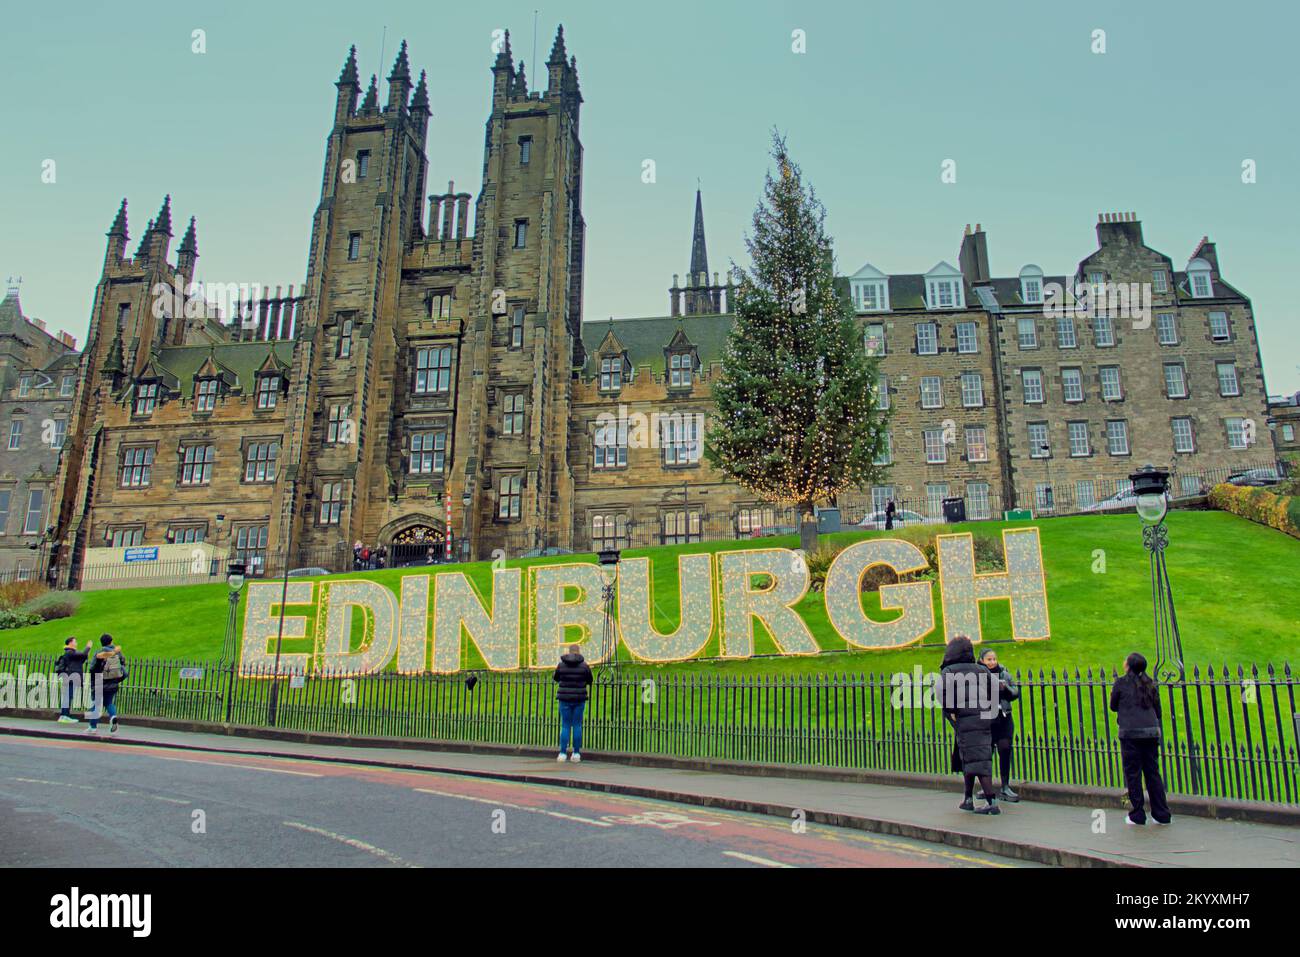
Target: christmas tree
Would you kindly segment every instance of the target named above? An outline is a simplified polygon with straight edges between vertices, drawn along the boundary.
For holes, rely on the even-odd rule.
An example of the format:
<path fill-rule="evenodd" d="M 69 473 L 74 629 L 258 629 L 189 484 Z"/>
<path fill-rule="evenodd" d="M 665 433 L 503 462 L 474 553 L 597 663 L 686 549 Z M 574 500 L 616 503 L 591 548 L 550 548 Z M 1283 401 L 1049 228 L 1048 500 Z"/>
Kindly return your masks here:
<path fill-rule="evenodd" d="M 717 410 L 706 437 L 706 457 L 715 467 L 764 500 L 799 508 L 801 547 L 807 552 L 816 548 L 815 505 L 850 487 L 868 486 L 884 469 L 876 464 L 885 449 L 887 415 L 879 406 L 874 389 L 877 379 L 876 360 L 867 355 L 848 297 L 836 289 L 832 241 L 824 231 L 825 210 L 790 158 L 783 137 L 772 134 L 776 175 L 769 171 L 746 243 L 752 261 L 749 270 L 737 269 L 738 282 L 733 309 L 735 319 L 714 394 Z"/>

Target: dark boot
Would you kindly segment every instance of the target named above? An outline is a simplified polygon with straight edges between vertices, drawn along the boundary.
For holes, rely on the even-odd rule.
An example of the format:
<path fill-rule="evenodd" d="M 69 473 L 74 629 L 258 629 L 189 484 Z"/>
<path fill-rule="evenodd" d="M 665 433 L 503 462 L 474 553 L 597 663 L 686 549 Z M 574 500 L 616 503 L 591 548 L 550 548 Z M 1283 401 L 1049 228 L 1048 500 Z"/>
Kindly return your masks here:
<path fill-rule="evenodd" d="M 1020 801 L 1020 797 L 1008 784 L 1004 784 L 1001 789 L 999 795 L 1003 800 L 1009 803 L 1016 803 Z"/>
<path fill-rule="evenodd" d="M 975 809 L 974 813 L 978 814 L 997 815 L 1001 813 L 996 801 L 996 797 L 992 795 L 988 795 L 984 797 L 986 802 L 983 806 Z"/>
<path fill-rule="evenodd" d="M 973 799 L 969 796 L 964 798 L 963 802 L 958 806 L 960 810 L 968 811 L 972 811 L 975 809 Z"/>

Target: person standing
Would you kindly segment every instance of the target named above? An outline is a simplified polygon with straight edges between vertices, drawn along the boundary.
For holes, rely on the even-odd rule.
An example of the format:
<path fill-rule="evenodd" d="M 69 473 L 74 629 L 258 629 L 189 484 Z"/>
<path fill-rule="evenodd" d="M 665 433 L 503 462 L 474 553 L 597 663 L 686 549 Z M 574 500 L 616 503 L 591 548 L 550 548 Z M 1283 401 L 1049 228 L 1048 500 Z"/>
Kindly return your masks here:
<path fill-rule="evenodd" d="M 1151 813 L 1157 824 L 1168 825 L 1172 819 L 1159 766 L 1161 735 L 1161 709 L 1157 685 L 1147 672 L 1147 659 L 1136 651 L 1126 658 L 1124 674 L 1117 678 L 1112 688 L 1109 708 L 1117 714 L 1123 773 L 1132 809 L 1126 816 L 1126 822 L 1133 825 L 1145 825 L 1143 778 L 1150 797 Z"/>
<path fill-rule="evenodd" d="M 991 726 L 991 740 L 998 753 L 1001 776 L 1000 798 L 1009 803 L 1016 803 L 1020 800 L 1019 796 L 1010 786 L 1012 759 L 1012 746 L 1015 730 L 1010 702 L 1019 698 L 1021 692 L 1006 668 L 999 663 L 995 649 L 985 648 L 980 655 L 980 661 L 996 677 L 999 692 L 998 713 Z"/>
<path fill-rule="evenodd" d="M 58 677 L 60 689 L 60 715 L 57 723 L 78 723 L 77 719 L 71 716 L 70 711 L 74 703 L 80 698 L 81 692 L 84 666 L 92 644 L 87 642 L 84 650 L 78 651 L 75 637 L 70 637 L 65 640 L 64 650 L 55 665 L 55 672 Z"/>
<path fill-rule="evenodd" d="M 573 644 L 561 658 L 552 678 L 558 684 L 557 697 L 559 703 L 561 727 L 560 732 L 560 746 L 557 761 L 581 762 L 582 732 L 583 714 L 588 697 L 588 689 L 593 683 L 592 671 L 582 655 L 577 644 Z M 572 740 L 570 756 L 570 735 Z"/>
<path fill-rule="evenodd" d="M 896 508 L 894 501 L 889 498 L 885 510 L 885 530 L 892 530 L 894 525 L 894 519 Z"/>
<path fill-rule="evenodd" d="M 101 648 L 92 662 L 88 676 L 93 688 L 96 676 L 100 676 L 101 686 L 90 711 L 88 733 L 97 733 L 99 720 L 105 712 L 109 718 L 109 733 L 117 733 L 118 721 L 115 699 L 121 683 L 128 675 L 127 664 L 122 652 L 114 643 L 111 635 L 104 633 L 101 637 Z"/>
<path fill-rule="evenodd" d="M 953 759 L 954 770 L 960 770 L 964 776 L 964 798 L 959 808 L 981 814 L 1000 815 L 992 779 L 992 724 L 998 709 L 992 694 L 992 680 L 988 669 L 976 662 L 971 641 L 966 636 L 957 636 L 946 647 L 941 669 L 942 705 L 945 719 L 953 726 L 956 738 Z M 973 786 L 978 778 L 986 804 L 976 809 L 973 799 Z M 981 703 L 980 687 L 989 688 L 988 702 Z"/>

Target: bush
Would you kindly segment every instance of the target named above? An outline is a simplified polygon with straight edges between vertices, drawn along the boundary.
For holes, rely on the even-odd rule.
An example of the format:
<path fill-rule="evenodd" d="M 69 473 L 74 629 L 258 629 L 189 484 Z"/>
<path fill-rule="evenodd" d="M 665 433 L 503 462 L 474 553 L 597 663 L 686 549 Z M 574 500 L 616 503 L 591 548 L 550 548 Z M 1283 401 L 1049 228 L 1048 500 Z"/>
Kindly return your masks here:
<path fill-rule="evenodd" d="M 39 616 L 33 613 L 10 609 L 0 609 L 0 630 L 14 629 L 39 624 L 44 620 Z"/>
<path fill-rule="evenodd" d="M 30 602 L 46 593 L 49 589 L 44 583 L 34 580 L 14 580 L 0 585 L 0 610 L 11 610 Z"/>
<path fill-rule="evenodd" d="M 1210 492 L 1209 500 L 1212 508 L 1229 512 L 1254 522 L 1268 526 L 1300 538 L 1300 497 L 1275 494 L 1264 489 L 1230 485 L 1225 483 L 1217 485 Z"/>
<path fill-rule="evenodd" d="M 61 592 L 55 591 L 46 594 L 21 606 L 20 611 L 37 615 L 41 620 L 46 621 L 68 618 L 75 614 L 79 606 L 81 599 L 79 595 L 71 592 Z"/>

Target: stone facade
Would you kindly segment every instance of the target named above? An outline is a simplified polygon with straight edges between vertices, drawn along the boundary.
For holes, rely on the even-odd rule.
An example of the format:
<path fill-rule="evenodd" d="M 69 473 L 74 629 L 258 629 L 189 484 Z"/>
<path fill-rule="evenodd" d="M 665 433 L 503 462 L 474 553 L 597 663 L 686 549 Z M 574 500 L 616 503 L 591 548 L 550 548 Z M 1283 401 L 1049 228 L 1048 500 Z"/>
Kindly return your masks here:
<path fill-rule="evenodd" d="M 1274 443 L 1278 456 L 1300 454 L 1300 391 L 1290 396 L 1269 397 L 1270 421 Z"/>

